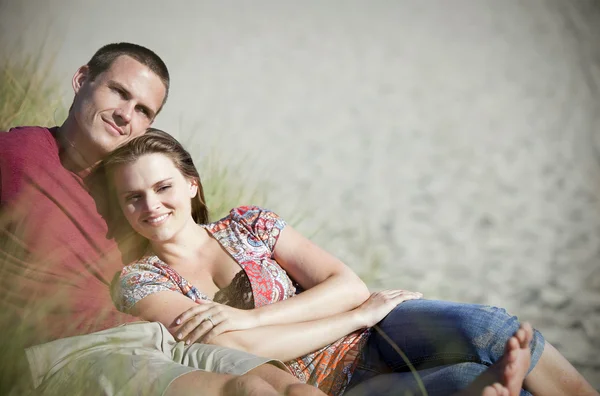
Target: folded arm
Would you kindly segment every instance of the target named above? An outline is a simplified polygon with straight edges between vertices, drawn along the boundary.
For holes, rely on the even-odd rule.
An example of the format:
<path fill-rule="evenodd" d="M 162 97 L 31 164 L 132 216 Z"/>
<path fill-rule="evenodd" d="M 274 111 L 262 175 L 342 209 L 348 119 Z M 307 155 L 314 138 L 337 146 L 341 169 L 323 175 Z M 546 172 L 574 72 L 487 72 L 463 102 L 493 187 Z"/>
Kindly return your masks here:
<path fill-rule="evenodd" d="M 395 306 L 404 301 L 421 298 L 422 294 L 401 290 L 390 290 L 374 293 L 362 304 L 353 310 L 310 321 L 258 327 L 242 330 L 227 332 L 214 337 L 208 343 L 241 350 L 261 356 L 287 361 L 314 351 L 331 343 L 356 330 L 373 326 L 386 316 Z M 132 313 L 146 320 L 162 322 L 177 338 L 181 325 L 176 324 L 176 319 L 179 313 L 188 309 L 196 303 L 176 291 L 161 291 L 143 298 L 134 305 Z M 204 320 L 200 326 L 212 327 L 210 321 Z"/>
<path fill-rule="evenodd" d="M 293 359 L 318 349 L 358 329 L 366 327 L 366 320 L 354 309 L 353 311 L 340 313 L 325 318 L 297 323 L 291 323 L 258 327 L 242 330 L 226 332 L 211 338 L 210 343 L 241 350 L 257 355 L 272 358 L 276 358 L 285 361 Z M 174 336 L 178 338 L 181 325 L 176 325 L 176 319 L 180 313 L 193 307 L 197 304 L 178 292 L 170 291 L 163 291 L 150 295 L 137 302 L 131 313 L 147 321 L 157 321 L 163 323 Z M 201 321 L 201 327 L 209 329 L 213 326 L 210 321 Z"/>
<path fill-rule="evenodd" d="M 213 337 L 225 331 L 241 330 L 248 327 L 265 326 L 303 322 L 325 318 L 354 309 L 365 301 L 370 294 L 364 282 L 347 266 L 342 262 L 304 237 L 288 225 L 282 232 L 274 249 L 273 256 L 277 262 L 305 291 L 291 298 L 241 313 L 229 312 L 238 317 L 210 332 L 208 337 Z M 195 306 L 178 317 L 180 323 L 184 323 L 205 310 L 203 306 Z M 181 331 L 184 338 L 195 328 L 193 324 L 183 327 Z M 242 316 L 252 316 L 243 320 L 238 319 Z"/>

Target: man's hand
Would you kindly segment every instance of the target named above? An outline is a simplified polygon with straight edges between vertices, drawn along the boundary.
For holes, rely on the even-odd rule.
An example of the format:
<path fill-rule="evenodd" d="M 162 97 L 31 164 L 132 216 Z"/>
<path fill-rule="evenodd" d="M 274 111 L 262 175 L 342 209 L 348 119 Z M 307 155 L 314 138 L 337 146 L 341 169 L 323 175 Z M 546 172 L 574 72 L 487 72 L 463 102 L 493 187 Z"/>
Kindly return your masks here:
<path fill-rule="evenodd" d="M 259 322 L 254 310 L 243 310 L 210 301 L 200 300 L 199 304 L 189 309 L 179 316 L 175 322 L 177 325 L 182 324 L 177 334 L 179 340 L 186 340 L 186 344 L 190 344 L 199 340 L 204 343 L 210 343 L 217 336 L 225 332 L 253 328 L 258 326 Z"/>

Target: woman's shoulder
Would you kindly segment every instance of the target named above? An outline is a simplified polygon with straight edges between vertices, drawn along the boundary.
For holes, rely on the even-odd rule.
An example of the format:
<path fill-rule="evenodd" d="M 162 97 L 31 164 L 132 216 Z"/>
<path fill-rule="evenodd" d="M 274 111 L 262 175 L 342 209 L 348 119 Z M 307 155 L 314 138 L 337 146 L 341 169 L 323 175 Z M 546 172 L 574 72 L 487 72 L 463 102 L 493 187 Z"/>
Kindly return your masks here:
<path fill-rule="evenodd" d="M 258 222 L 271 221 L 275 222 L 276 221 L 280 223 L 285 224 L 284 220 L 280 218 L 280 216 L 271 210 L 259 206 L 253 205 L 248 205 L 244 206 L 241 206 L 231 209 L 227 218 L 231 219 L 231 220 L 240 222 L 245 223 L 251 226 L 256 224 Z"/>
<path fill-rule="evenodd" d="M 123 312 L 129 312 L 134 305 L 140 300 L 148 295 L 162 291 L 180 291 L 180 285 L 177 281 L 179 277 L 172 269 L 156 256 L 146 256 L 133 263 L 126 266 L 119 272 L 114 277 L 111 284 L 111 295 L 113 302 L 118 309 Z"/>
<path fill-rule="evenodd" d="M 249 233 L 254 238 L 247 239 L 243 239 L 249 243 L 257 245 L 265 244 L 272 252 L 281 232 L 286 227 L 286 222 L 275 213 L 268 209 L 253 205 L 242 206 L 231 209 L 229 215 L 215 224 L 212 231 L 224 231 L 227 235 L 232 234 L 245 234 Z"/>
<path fill-rule="evenodd" d="M 161 274 L 165 272 L 166 263 L 165 263 L 156 256 L 154 255 L 149 255 L 141 258 L 134 262 L 127 265 L 122 269 L 120 274 L 121 278 L 131 274 L 135 274 L 152 273 Z"/>

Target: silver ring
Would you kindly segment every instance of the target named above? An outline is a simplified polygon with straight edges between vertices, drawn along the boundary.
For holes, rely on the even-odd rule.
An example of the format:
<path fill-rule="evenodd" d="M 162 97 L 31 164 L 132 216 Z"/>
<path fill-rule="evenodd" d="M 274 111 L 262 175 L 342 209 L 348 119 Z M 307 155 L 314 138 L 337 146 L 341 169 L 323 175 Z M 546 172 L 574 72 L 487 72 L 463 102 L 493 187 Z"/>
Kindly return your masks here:
<path fill-rule="evenodd" d="M 208 316 L 203 320 L 207 321 L 206 320 L 210 321 L 213 327 L 215 327 L 215 325 L 213 321 L 212 322 L 212 318 L 210 315 Z"/>

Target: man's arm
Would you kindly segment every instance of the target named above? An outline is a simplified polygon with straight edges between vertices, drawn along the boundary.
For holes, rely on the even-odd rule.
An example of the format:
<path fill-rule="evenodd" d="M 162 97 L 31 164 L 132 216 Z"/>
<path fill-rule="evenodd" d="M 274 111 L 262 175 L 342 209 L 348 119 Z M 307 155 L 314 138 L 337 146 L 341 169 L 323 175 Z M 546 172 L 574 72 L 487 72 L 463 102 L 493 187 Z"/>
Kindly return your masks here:
<path fill-rule="evenodd" d="M 2 168 L 0 163 L 0 215 L 1 217 L 2 209 L 1 211 L 3 201 L 2 192 Z M 0 155 L 2 155 L 1 152 Z M 0 133 L 2 133 L 1 131 Z"/>

